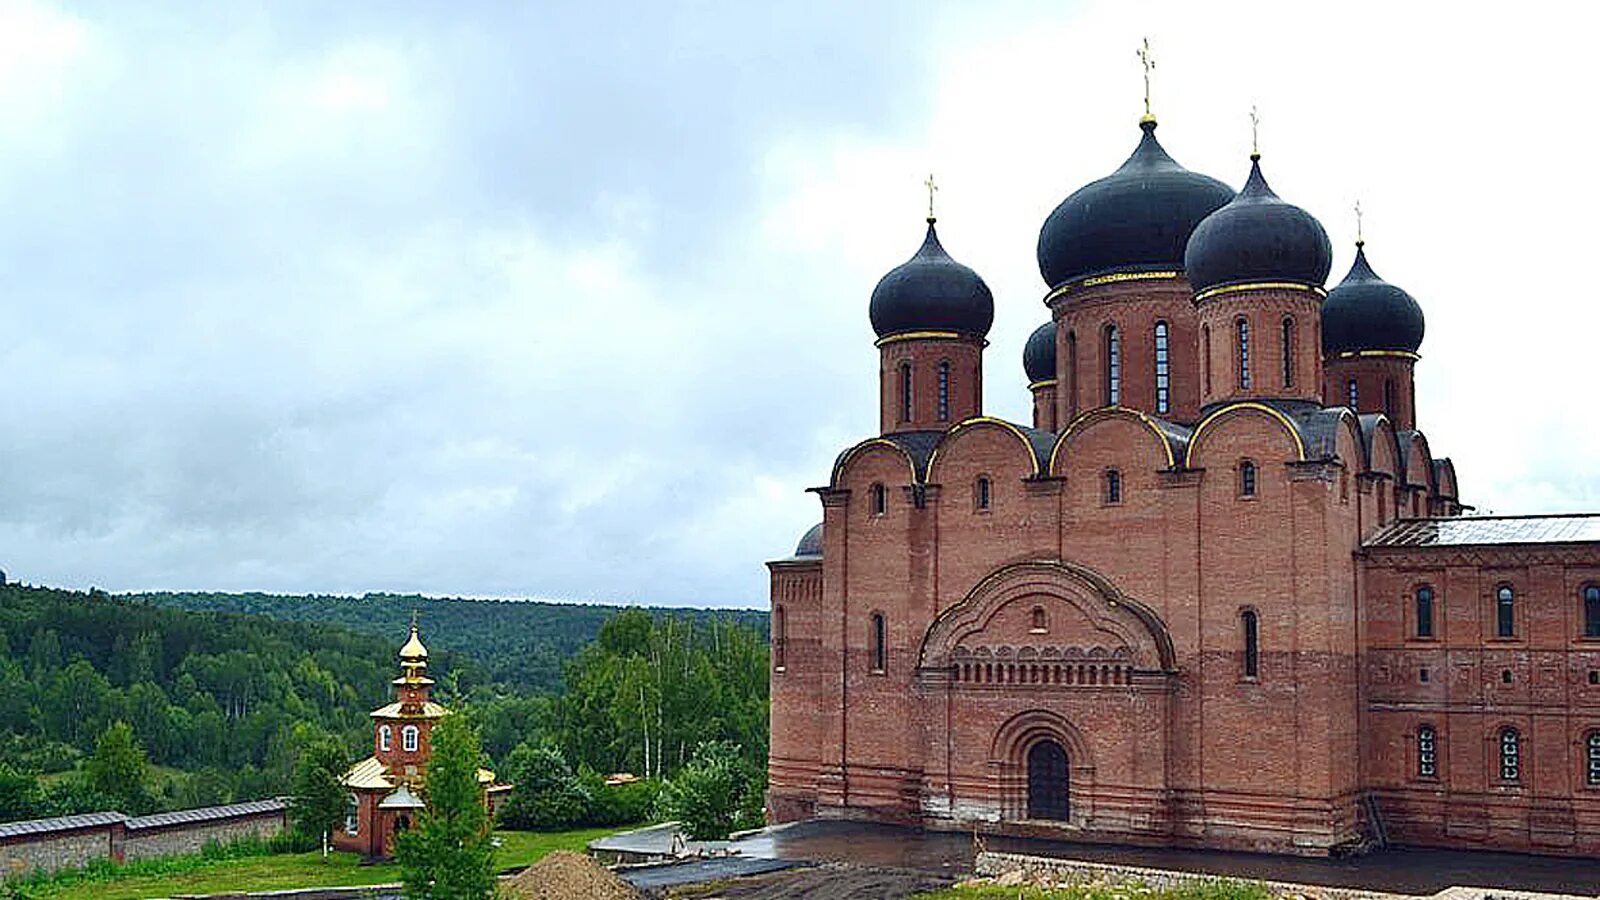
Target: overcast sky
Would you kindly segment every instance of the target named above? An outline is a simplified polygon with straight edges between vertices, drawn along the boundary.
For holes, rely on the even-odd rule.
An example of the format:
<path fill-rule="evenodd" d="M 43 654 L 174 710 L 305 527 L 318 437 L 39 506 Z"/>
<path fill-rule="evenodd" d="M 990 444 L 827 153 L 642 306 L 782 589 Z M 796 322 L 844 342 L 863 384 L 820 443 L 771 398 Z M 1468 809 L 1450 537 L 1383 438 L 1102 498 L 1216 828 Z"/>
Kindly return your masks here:
<path fill-rule="evenodd" d="M 1019 347 L 1046 315 L 1034 254 L 1039 224 L 1068 192 L 1118 166 L 1136 144 L 1142 85 L 1135 47 L 1148 34 L 1156 53 L 1155 102 L 1163 144 L 1181 163 L 1239 186 L 1248 170 L 1250 105 L 1260 107 L 1263 166 L 1277 193 L 1317 214 L 1335 242 L 1334 283 L 1349 267 L 1359 197 L 1373 268 L 1418 297 L 1428 318 L 1418 377 L 1419 417 L 1436 454 L 1454 457 L 1466 501 L 1502 513 L 1600 509 L 1596 360 L 1594 71 L 1583 37 L 1600 31 L 1588 4 L 1322 4 L 969 3 L 104 3 L 73 5 L 0 0 L 0 457 L 0 567 L 28 582 L 109 588 L 423 593 L 706 605 L 764 604 L 767 559 L 785 555 L 821 510 L 804 488 L 824 482 L 835 453 L 876 429 L 876 356 L 865 310 L 873 284 L 921 243 L 925 175 L 937 172 L 943 243 L 995 289 L 997 312 L 987 357 L 986 412 L 1024 422 L 1030 416 Z"/>

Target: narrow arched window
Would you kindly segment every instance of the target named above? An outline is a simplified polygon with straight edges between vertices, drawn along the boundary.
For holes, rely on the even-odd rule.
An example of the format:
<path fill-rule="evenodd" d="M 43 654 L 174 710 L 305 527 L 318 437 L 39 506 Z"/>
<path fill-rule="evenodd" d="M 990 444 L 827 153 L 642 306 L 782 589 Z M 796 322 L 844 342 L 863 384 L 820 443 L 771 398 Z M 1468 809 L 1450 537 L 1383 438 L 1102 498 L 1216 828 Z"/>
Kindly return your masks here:
<path fill-rule="evenodd" d="M 772 621 L 772 653 L 775 670 L 782 671 L 786 670 L 786 611 L 784 606 L 778 605 L 774 610 Z"/>
<path fill-rule="evenodd" d="M 1600 637 L 1600 585 L 1586 585 L 1583 590 L 1584 636 L 1592 638 Z"/>
<path fill-rule="evenodd" d="M 1031 616 L 1030 633 L 1046 633 L 1048 629 L 1045 610 L 1042 606 L 1034 606 L 1031 612 Z"/>
<path fill-rule="evenodd" d="M 1347 389 L 1348 407 L 1353 410 L 1358 410 L 1358 389 L 1356 379 L 1352 378 L 1347 381 Z"/>
<path fill-rule="evenodd" d="M 1521 756 L 1520 749 L 1520 735 L 1516 729 L 1508 727 L 1500 730 L 1499 734 L 1500 762 L 1500 780 L 1507 782 L 1516 782 L 1520 780 L 1520 762 Z"/>
<path fill-rule="evenodd" d="M 404 752 L 416 752 L 419 748 L 419 729 L 414 725 L 407 725 L 402 730 L 402 744 Z"/>
<path fill-rule="evenodd" d="M 1212 367 L 1211 334 L 1209 325 L 1203 325 L 1202 330 L 1202 346 L 1204 391 L 1208 396 L 1212 391 L 1211 371 Z"/>
<path fill-rule="evenodd" d="M 941 361 L 938 366 L 938 421 L 946 421 L 950 420 L 950 393 L 951 389 L 950 378 L 951 364 L 947 361 Z"/>
<path fill-rule="evenodd" d="M 1431 725 L 1424 724 L 1419 727 L 1416 734 L 1417 750 L 1417 775 L 1424 778 L 1432 778 L 1437 776 L 1437 738 L 1435 728 Z"/>
<path fill-rule="evenodd" d="M 1069 331 L 1066 336 L 1068 387 L 1068 418 L 1075 418 L 1078 410 L 1078 363 L 1075 331 Z"/>
<path fill-rule="evenodd" d="M 1282 382 L 1284 387 L 1288 388 L 1294 386 L 1294 359 L 1295 337 L 1295 324 L 1292 317 L 1285 317 L 1281 322 L 1282 334 Z"/>
<path fill-rule="evenodd" d="M 1243 643 L 1243 675 L 1248 678 L 1255 678 L 1259 676 L 1259 648 L 1258 617 L 1256 612 L 1252 610 L 1244 610 L 1240 615 Z"/>
<path fill-rule="evenodd" d="M 1155 358 L 1156 413 L 1164 414 L 1170 411 L 1170 367 L 1169 324 L 1164 321 L 1157 321 L 1154 326 Z"/>
<path fill-rule="evenodd" d="M 881 613 L 873 613 L 871 620 L 871 665 L 873 673 L 881 673 L 886 671 L 887 644 L 886 623 L 885 616 Z"/>
<path fill-rule="evenodd" d="M 392 727 L 386 724 L 381 726 L 378 733 L 379 741 L 379 750 L 386 752 L 392 749 Z"/>
<path fill-rule="evenodd" d="M 913 411 L 912 368 L 910 362 L 901 362 L 899 369 L 901 403 L 900 420 L 906 422 L 911 420 Z"/>
<path fill-rule="evenodd" d="M 1242 390 L 1247 390 L 1251 388 L 1249 332 L 1249 324 L 1247 320 L 1241 318 L 1236 321 L 1238 369 L 1238 387 Z"/>
<path fill-rule="evenodd" d="M 1105 403 L 1109 405 L 1119 405 L 1121 392 L 1120 378 L 1121 374 L 1121 350 L 1119 329 L 1114 325 L 1108 325 L 1105 329 L 1104 337 L 1106 366 Z"/>
<path fill-rule="evenodd" d="M 1600 786 L 1600 730 L 1589 731 L 1586 740 L 1585 755 L 1586 763 L 1586 784 L 1592 786 Z"/>
<path fill-rule="evenodd" d="M 1497 636 L 1504 638 L 1515 637 L 1515 596 L 1513 588 L 1508 585 L 1502 585 L 1496 591 L 1496 608 Z"/>
<path fill-rule="evenodd" d="M 1347 469 L 1341 469 L 1340 474 L 1339 486 L 1340 494 L 1340 502 L 1346 505 L 1349 501 L 1349 473 Z"/>
<path fill-rule="evenodd" d="M 1122 483 L 1120 473 L 1117 469 L 1108 469 L 1104 474 L 1104 486 L 1103 495 L 1105 504 L 1119 504 L 1122 500 Z"/>
<path fill-rule="evenodd" d="M 871 514 L 875 516 L 881 516 L 887 513 L 887 491 L 884 485 L 880 484 L 874 484 L 871 489 Z"/>
<path fill-rule="evenodd" d="M 1434 593 L 1432 587 L 1428 585 L 1423 585 L 1416 588 L 1415 597 L 1416 634 L 1420 638 L 1430 638 L 1434 636 Z"/>
<path fill-rule="evenodd" d="M 991 500 L 991 484 L 988 477 L 982 476 L 977 479 L 974 492 L 975 508 L 981 511 L 990 509 Z"/>
<path fill-rule="evenodd" d="M 1393 380 L 1386 380 L 1384 384 L 1384 414 L 1392 418 L 1395 416 L 1395 389 Z"/>
<path fill-rule="evenodd" d="M 1241 497 L 1254 497 L 1257 493 L 1257 467 L 1251 460 L 1243 460 L 1239 465 L 1239 492 Z"/>
<path fill-rule="evenodd" d="M 347 835 L 359 835 L 359 802 L 357 797 L 354 793 L 347 795 L 345 810 L 345 831 Z"/>

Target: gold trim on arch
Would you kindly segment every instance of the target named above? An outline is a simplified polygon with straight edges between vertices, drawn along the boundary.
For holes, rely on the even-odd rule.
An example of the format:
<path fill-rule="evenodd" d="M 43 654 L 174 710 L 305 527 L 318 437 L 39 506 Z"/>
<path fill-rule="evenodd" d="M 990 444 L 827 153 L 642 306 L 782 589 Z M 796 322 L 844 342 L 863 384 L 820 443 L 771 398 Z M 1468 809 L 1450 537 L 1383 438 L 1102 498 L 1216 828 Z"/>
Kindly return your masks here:
<path fill-rule="evenodd" d="M 1298 461 L 1306 461 L 1306 448 L 1298 429 L 1290 419 L 1280 411 L 1264 404 L 1253 402 L 1242 402 L 1219 409 L 1208 415 L 1197 425 L 1191 435 L 1185 455 L 1184 466 L 1189 469 L 1194 449 L 1198 444 L 1204 430 L 1214 421 L 1220 417 L 1237 410 L 1248 409 L 1264 412 L 1284 426 L 1293 440 L 1297 449 Z"/>
<path fill-rule="evenodd" d="M 1342 352 L 1332 355 L 1336 359 L 1343 359 L 1373 357 L 1378 358 L 1401 358 L 1415 361 L 1420 359 L 1420 354 L 1411 351 L 1389 350 L 1363 350 Z"/>
<path fill-rule="evenodd" d="M 1048 472 L 1055 473 L 1058 456 L 1066 444 L 1068 437 L 1081 427 L 1087 424 L 1091 418 L 1098 418 L 1115 414 L 1120 416 L 1131 415 L 1148 428 L 1155 434 L 1167 459 L 1169 470 L 1178 466 L 1167 434 L 1156 425 L 1150 416 L 1137 409 L 1120 405 L 1100 407 L 1081 414 L 1068 424 L 1061 434 L 1052 450 Z"/>
<path fill-rule="evenodd" d="M 1279 290 L 1294 290 L 1308 292 L 1320 298 L 1327 297 L 1327 291 L 1321 287 L 1294 282 L 1254 282 L 1227 285 L 1210 288 L 1197 294 L 1194 299 L 1197 303 L 1216 296 L 1246 291 L 1278 289 Z"/>
<path fill-rule="evenodd" d="M 987 346 L 987 341 L 965 333 L 954 331 L 926 330 L 898 333 L 883 337 L 875 341 L 875 346 L 881 347 L 890 344 L 914 340 L 970 340 L 979 342 Z"/>
<path fill-rule="evenodd" d="M 1169 280 L 1178 278 L 1182 273 L 1176 270 L 1165 270 L 1146 272 L 1118 272 L 1088 277 L 1061 285 L 1048 292 L 1043 302 L 1048 303 L 1072 291 L 1109 284 L 1134 281 L 1151 280 Z"/>
<path fill-rule="evenodd" d="M 928 476 L 930 481 L 941 450 L 947 441 L 960 431 L 971 426 L 987 424 L 1000 426 L 1014 435 L 1022 442 L 1032 464 L 1034 477 L 1041 474 L 1039 463 L 1032 444 L 1017 425 L 994 417 L 980 416 L 962 420 L 948 429 L 930 455 L 927 467 Z"/>
<path fill-rule="evenodd" d="M 910 484 L 918 484 L 914 461 L 906 450 L 898 444 L 886 438 L 880 437 L 866 440 L 852 447 L 836 465 L 830 483 L 830 487 L 836 486 L 840 475 L 858 453 L 872 446 L 879 445 L 890 447 L 900 454 L 905 459 L 910 475 Z"/>

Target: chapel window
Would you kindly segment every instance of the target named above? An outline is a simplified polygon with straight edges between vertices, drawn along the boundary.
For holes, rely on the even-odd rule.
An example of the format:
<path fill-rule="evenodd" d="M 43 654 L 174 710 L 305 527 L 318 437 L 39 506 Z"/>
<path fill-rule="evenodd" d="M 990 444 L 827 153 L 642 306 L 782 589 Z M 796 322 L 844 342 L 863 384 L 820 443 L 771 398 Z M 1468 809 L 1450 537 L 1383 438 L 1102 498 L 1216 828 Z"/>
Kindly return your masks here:
<path fill-rule="evenodd" d="M 984 511 L 989 510 L 991 503 L 991 483 L 989 478 L 981 475 L 976 481 L 974 494 L 975 506 L 977 510 Z"/>
<path fill-rule="evenodd" d="M 1121 388 L 1121 347 L 1119 329 L 1114 325 L 1107 325 L 1105 331 L 1105 355 L 1107 360 L 1105 394 L 1105 404 L 1114 406 L 1120 404 Z"/>
<path fill-rule="evenodd" d="M 1238 361 L 1239 373 L 1238 387 L 1242 390 L 1247 390 L 1251 388 L 1249 332 L 1249 322 L 1243 318 L 1239 318 L 1236 322 Z"/>
<path fill-rule="evenodd" d="M 784 606 L 778 605 L 774 610 L 772 621 L 772 651 L 774 666 L 777 671 L 786 671 L 786 611 Z"/>
<path fill-rule="evenodd" d="M 1259 648 L 1258 617 L 1256 612 L 1252 610 L 1244 610 L 1240 615 L 1244 650 L 1243 657 L 1243 673 L 1245 677 L 1253 679 L 1259 676 Z"/>
<path fill-rule="evenodd" d="M 1069 331 L 1066 336 L 1068 387 L 1068 419 L 1075 417 L 1077 413 L 1078 395 L 1078 366 L 1076 340 L 1075 331 Z"/>
<path fill-rule="evenodd" d="M 911 420 L 913 411 L 912 378 L 912 368 L 910 362 L 901 362 L 899 369 L 900 393 L 901 397 L 900 412 L 900 422 L 906 422 Z"/>
<path fill-rule="evenodd" d="M 392 749 L 392 727 L 386 724 L 379 727 L 379 749 L 386 752 Z"/>
<path fill-rule="evenodd" d="M 1203 325 L 1202 330 L 1202 345 L 1204 392 L 1208 395 L 1212 393 L 1211 370 L 1212 361 L 1211 346 L 1211 333 L 1209 325 Z"/>
<path fill-rule="evenodd" d="M 1418 638 L 1430 638 L 1434 636 L 1434 592 L 1432 587 L 1428 585 L 1423 585 L 1416 589 L 1415 596 L 1416 634 Z"/>
<path fill-rule="evenodd" d="M 1120 472 L 1115 469 L 1107 469 L 1104 475 L 1104 503 L 1109 504 L 1118 504 L 1122 502 L 1122 483 Z"/>
<path fill-rule="evenodd" d="M 1500 758 L 1500 779 L 1505 782 L 1520 782 L 1520 736 L 1516 728 L 1502 728 L 1499 734 Z"/>
<path fill-rule="evenodd" d="M 951 364 L 947 361 L 940 361 L 938 368 L 938 421 L 946 421 L 950 420 L 950 378 Z"/>
<path fill-rule="evenodd" d="M 1589 732 L 1586 738 L 1585 754 L 1586 764 L 1586 784 L 1592 786 L 1600 786 L 1600 730 L 1594 730 Z"/>
<path fill-rule="evenodd" d="M 359 835 L 359 810 L 358 799 L 355 794 L 349 794 L 346 799 L 345 816 L 345 831 L 347 835 Z"/>
<path fill-rule="evenodd" d="M 886 671 L 887 644 L 886 623 L 885 616 L 881 613 L 874 613 L 871 618 L 871 668 L 874 673 L 882 673 Z"/>
<path fill-rule="evenodd" d="M 1416 734 L 1417 745 L 1417 773 L 1419 777 L 1428 778 L 1433 778 L 1437 776 L 1437 737 L 1435 729 L 1432 725 L 1420 725 Z"/>
<path fill-rule="evenodd" d="M 1169 327 L 1166 321 L 1157 321 L 1154 327 L 1155 358 L 1156 412 L 1162 415 L 1170 411 L 1170 364 Z"/>
<path fill-rule="evenodd" d="M 402 730 L 402 743 L 404 752 L 416 752 L 419 748 L 419 729 L 414 725 L 407 725 Z"/>
<path fill-rule="evenodd" d="M 1295 326 L 1293 317 L 1285 317 L 1282 321 L 1282 381 L 1285 388 L 1293 387 L 1294 382 L 1294 360 Z"/>
<path fill-rule="evenodd" d="M 1505 638 L 1515 637 L 1515 596 L 1513 588 L 1508 585 L 1502 585 L 1497 589 L 1496 604 L 1497 637 Z"/>
<path fill-rule="evenodd" d="M 1239 492 L 1242 497 L 1253 497 L 1257 495 L 1258 474 L 1256 465 L 1251 460 L 1243 460 L 1239 466 Z"/>
<path fill-rule="evenodd" d="M 1353 410 L 1358 409 L 1358 391 L 1356 379 L 1352 378 L 1347 381 L 1347 388 L 1348 406 Z"/>
<path fill-rule="evenodd" d="M 1583 590 L 1583 596 L 1584 636 L 1592 638 L 1600 637 L 1600 585 L 1587 585 Z"/>
<path fill-rule="evenodd" d="M 887 491 L 884 485 L 880 484 L 874 484 L 871 488 L 871 514 L 875 516 L 881 516 L 886 514 L 887 508 Z"/>

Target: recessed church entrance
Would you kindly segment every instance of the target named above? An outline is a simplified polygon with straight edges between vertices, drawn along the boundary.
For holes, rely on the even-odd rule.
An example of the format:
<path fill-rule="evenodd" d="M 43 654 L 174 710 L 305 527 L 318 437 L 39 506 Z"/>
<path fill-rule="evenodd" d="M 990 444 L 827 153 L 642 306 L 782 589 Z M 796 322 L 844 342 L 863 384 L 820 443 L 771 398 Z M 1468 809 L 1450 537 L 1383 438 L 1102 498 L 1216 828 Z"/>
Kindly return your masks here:
<path fill-rule="evenodd" d="M 1067 754 L 1059 743 L 1051 739 L 1044 739 L 1033 745 L 1028 753 L 1027 764 L 1028 794 L 1028 819 L 1069 821 L 1069 779 Z"/>

